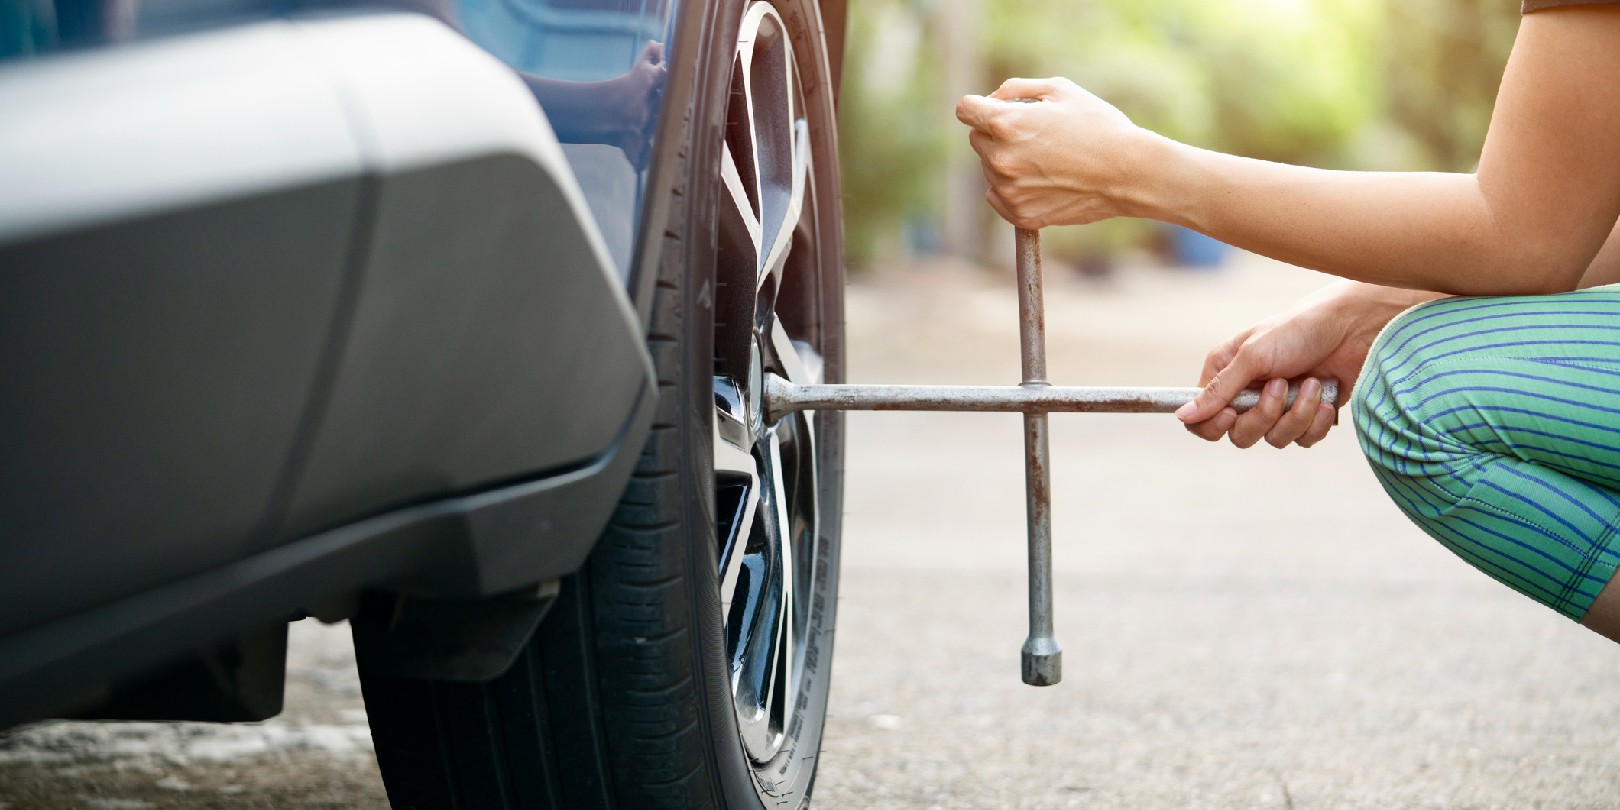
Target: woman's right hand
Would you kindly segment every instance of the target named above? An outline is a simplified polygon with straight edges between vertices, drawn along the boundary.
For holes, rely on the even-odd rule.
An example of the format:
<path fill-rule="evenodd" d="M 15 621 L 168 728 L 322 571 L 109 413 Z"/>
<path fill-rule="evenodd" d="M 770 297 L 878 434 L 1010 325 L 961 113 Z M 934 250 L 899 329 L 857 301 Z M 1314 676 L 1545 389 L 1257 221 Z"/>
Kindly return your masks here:
<path fill-rule="evenodd" d="M 1135 182 L 1132 167 L 1144 161 L 1143 149 L 1164 139 L 1134 125 L 1120 110 L 1066 79 L 1009 79 L 989 96 L 965 95 L 956 106 L 957 119 L 970 127 L 969 142 L 980 157 L 988 187 L 986 200 L 1002 217 L 1019 228 L 1034 229 L 1055 225 L 1085 224 L 1113 217 L 1136 215 L 1128 203 Z"/>
<path fill-rule="evenodd" d="M 1306 298 L 1288 310 L 1243 331 L 1209 352 L 1199 381 L 1204 391 L 1176 413 L 1190 432 L 1211 442 L 1226 437 L 1237 447 L 1249 448 L 1263 439 L 1278 449 L 1292 443 L 1308 448 L 1324 438 L 1337 421 L 1337 409 L 1344 404 L 1381 328 L 1406 308 L 1437 295 L 1342 281 Z M 1239 393 L 1247 387 L 1262 387 L 1260 404 L 1240 416 L 1228 405 Z M 1291 379 L 1300 379 L 1300 393 L 1293 408 L 1285 408 L 1286 383 Z M 1337 401 L 1321 401 L 1321 380 L 1339 381 Z"/>

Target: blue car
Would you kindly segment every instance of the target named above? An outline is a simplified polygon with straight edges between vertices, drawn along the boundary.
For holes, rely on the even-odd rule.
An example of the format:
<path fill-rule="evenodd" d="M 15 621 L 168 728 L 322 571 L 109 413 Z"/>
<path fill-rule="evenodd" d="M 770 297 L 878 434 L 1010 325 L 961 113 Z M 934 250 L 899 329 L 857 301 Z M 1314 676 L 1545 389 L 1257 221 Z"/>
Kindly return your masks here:
<path fill-rule="evenodd" d="M 396 808 L 801 807 L 808 804 L 826 710 L 838 573 L 843 434 L 837 413 L 764 415 L 762 379 L 833 383 L 843 378 L 842 256 L 834 112 L 843 42 L 842 0 L 0 0 L 0 729 L 47 718 L 257 721 L 280 711 L 289 620 L 350 621 L 373 738 L 390 800 Z"/>

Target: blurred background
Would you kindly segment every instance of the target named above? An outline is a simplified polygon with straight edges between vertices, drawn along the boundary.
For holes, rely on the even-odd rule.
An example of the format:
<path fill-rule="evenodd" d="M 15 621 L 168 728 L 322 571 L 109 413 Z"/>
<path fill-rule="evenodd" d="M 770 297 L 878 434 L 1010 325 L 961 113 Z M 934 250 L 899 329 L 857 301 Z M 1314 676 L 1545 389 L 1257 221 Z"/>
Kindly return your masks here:
<path fill-rule="evenodd" d="M 1497 86 L 1519 18 L 1518 4 L 1509 0 L 1250 0 L 1234 4 L 1197 0 L 863 0 L 853 3 L 840 120 L 848 253 L 854 273 L 893 261 L 942 256 L 979 260 L 1011 254 L 983 196 L 979 166 L 952 111 L 959 95 L 991 92 L 1004 78 L 1065 76 L 1112 103 L 1140 125 L 1196 146 L 1276 161 L 1346 169 L 1470 171 L 1477 160 Z M 1047 259 L 1098 274 L 1132 258 L 1152 258 L 1185 266 L 1217 266 L 1225 254 L 1202 238 L 1143 221 L 1121 220 L 1045 231 Z"/>

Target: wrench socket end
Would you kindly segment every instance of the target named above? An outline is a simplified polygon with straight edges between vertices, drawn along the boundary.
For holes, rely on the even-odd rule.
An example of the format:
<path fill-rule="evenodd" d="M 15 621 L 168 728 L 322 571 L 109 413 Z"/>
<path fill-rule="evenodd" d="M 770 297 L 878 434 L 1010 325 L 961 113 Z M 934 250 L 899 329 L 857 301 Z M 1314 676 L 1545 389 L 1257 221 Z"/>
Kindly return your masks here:
<path fill-rule="evenodd" d="M 1055 685 L 1061 681 L 1062 661 L 1062 649 L 1054 637 L 1031 637 L 1026 640 L 1022 650 L 1022 679 L 1025 684 L 1033 686 L 1048 686 Z"/>

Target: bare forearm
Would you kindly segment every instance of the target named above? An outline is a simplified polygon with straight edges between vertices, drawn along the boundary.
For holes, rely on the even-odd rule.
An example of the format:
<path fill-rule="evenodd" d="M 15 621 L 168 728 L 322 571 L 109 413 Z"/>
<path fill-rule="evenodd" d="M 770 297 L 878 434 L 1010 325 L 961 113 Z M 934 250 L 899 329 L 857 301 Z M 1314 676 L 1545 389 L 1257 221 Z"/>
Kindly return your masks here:
<path fill-rule="evenodd" d="M 1476 174 L 1337 172 L 1290 166 L 1213 153 L 1154 137 L 1140 147 L 1147 153 L 1125 191 L 1142 193 L 1145 214 L 1194 227 L 1251 250 L 1349 278 L 1387 285 L 1463 294 L 1538 293 L 1572 289 L 1608 264 L 1592 262 L 1620 216 L 1620 120 L 1620 86 L 1590 78 L 1615 75 L 1620 68 L 1620 7 L 1610 4 L 1526 16 L 1506 69 Z"/>
<path fill-rule="evenodd" d="M 1148 148 L 1151 156 L 1134 176 L 1141 181 L 1137 214 L 1190 227 L 1256 253 L 1343 277 L 1385 286 L 1475 295 L 1551 292 L 1574 287 L 1586 265 L 1579 252 L 1534 237 L 1522 224 L 1495 211 L 1474 174 L 1330 171 L 1267 162 L 1211 152 L 1162 139 Z"/>

